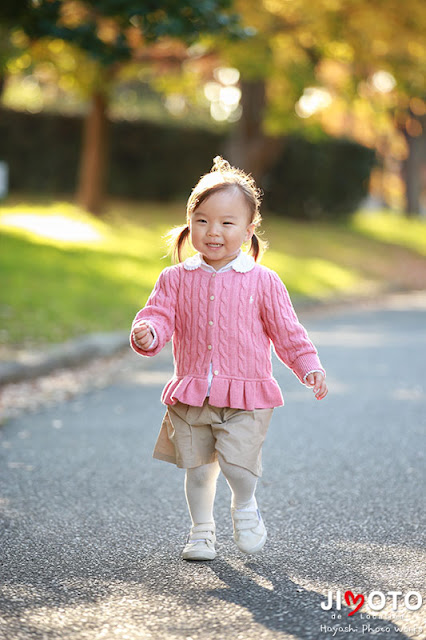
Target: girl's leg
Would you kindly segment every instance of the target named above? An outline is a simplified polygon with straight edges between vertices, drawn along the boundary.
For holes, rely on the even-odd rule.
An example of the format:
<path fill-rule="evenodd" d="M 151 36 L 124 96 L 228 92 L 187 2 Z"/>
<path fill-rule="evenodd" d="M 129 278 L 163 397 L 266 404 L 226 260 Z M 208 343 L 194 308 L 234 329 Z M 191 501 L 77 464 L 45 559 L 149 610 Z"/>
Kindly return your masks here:
<path fill-rule="evenodd" d="M 239 466 L 227 462 L 219 452 L 218 457 L 220 467 L 232 492 L 232 507 L 238 509 L 257 509 L 257 502 L 255 496 L 255 491 L 258 478 L 249 470 Z"/>
<path fill-rule="evenodd" d="M 203 523 L 214 523 L 213 513 L 213 509 L 216 490 L 216 484 L 220 469 L 218 461 L 211 463 L 187 469 L 185 479 L 185 493 L 189 511 L 194 526 Z"/>
<path fill-rule="evenodd" d="M 233 523 L 234 535 L 234 539 L 240 550 L 246 553 L 256 553 L 262 549 L 265 543 L 267 535 L 266 529 L 259 511 L 257 507 L 257 502 L 254 494 L 258 478 L 250 470 L 226 462 L 223 457 L 219 453 L 218 457 L 220 466 L 231 489 L 232 493 L 232 499 L 231 512 Z"/>

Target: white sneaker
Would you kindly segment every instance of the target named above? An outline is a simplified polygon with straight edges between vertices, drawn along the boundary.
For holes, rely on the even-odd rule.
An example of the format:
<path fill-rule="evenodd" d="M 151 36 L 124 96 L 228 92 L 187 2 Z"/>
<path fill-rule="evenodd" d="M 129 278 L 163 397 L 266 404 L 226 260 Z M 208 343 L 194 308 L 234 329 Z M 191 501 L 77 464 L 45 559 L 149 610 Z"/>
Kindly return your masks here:
<path fill-rule="evenodd" d="M 250 510 L 239 510 L 232 507 L 231 512 L 233 522 L 234 534 L 234 539 L 239 549 L 245 553 L 252 554 L 259 552 L 263 547 L 266 541 L 267 533 L 262 517 L 258 509 Z"/>
<path fill-rule="evenodd" d="M 215 527 L 214 523 L 207 523 L 192 526 L 190 533 L 188 536 L 187 541 L 182 553 L 182 558 L 186 560 L 196 560 L 200 561 L 205 560 L 212 560 L 216 557 L 215 544 L 216 540 L 215 533 Z"/>

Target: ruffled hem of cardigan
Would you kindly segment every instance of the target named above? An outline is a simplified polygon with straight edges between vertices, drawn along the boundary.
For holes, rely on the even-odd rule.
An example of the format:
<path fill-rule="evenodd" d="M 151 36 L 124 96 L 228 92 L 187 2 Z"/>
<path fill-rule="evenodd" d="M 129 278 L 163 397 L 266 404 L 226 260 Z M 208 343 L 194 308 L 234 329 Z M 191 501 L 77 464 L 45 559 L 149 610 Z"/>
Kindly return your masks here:
<path fill-rule="evenodd" d="M 213 406 L 249 410 L 278 407 L 284 404 L 283 397 L 277 381 L 273 378 L 265 380 L 249 380 L 245 381 L 215 376 L 212 381 L 210 392 L 209 403 Z M 202 406 L 206 397 L 208 389 L 208 379 L 187 376 L 183 378 L 173 377 L 164 388 L 162 395 L 162 402 L 167 405 L 173 405 L 179 402 L 193 406 Z"/>

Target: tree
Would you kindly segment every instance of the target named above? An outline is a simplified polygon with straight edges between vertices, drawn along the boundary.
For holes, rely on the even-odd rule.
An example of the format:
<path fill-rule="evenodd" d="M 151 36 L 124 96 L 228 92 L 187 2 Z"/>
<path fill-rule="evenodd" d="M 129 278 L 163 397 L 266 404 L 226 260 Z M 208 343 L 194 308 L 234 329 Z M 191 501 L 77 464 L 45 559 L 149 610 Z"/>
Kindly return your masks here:
<path fill-rule="evenodd" d="M 419 170 L 421 137 L 424 133 L 426 58 L 426 16 L 423 0 L 408 0 L 402 4 L 396 0 L 319 0 L 314 3 L 304 0 L 285 2 L 278 0 L 238 0 L 236 6 L 244 23 L 258 29 L 250 44 L 221 42 L 219 46 L 224 63 L 240 69 L 243 113 L 235 132 L 231 150 L 235 159 L 251 172 L 259 179 L 267 172 L 268 164 L 280 148 L 279 138 L 289 132 L 300 131 L 307 135 L 320 135 L 321 130 L 337 135 L 345 135 L 385 153 L 397 153 L 400 162 L 406 152 L 406 177 L 408 209 L 418 210 Z M 395 124 L 398 120 L 407 140 L 406 148 Z M 394 87 L 386 86 L 392 78 L 396 82 Z M 412 113 L 413 98 L 417 109 L 417 114 Z"/>
<path fill-rule="evenodd" d="M 99 214 L 103 206 L 104 182 L 107 152 L 107 108 L 111 83 L 122 65 L 135 57 L 155 57 L 155 50 L 158 43 L 170 42 L 176 60 L 185 56 L 185 46 L 195 41 L 202 33 L 223 34 L 237 38 L 245 37 L 244 30 L 239 26 L 237 14 L 231 12 L 231 0 L 186 0 L 178 3 L 174 0 L 164 0 L 160 6 L 153 0 L 140 1 L 136 3 L 132 0 L 37 0 L 25 14 L 20 24 L 33 42 L 46 37 L 71 43 L 85 53 L 96 63 L 98 70 L 94 83 L 90 110 L 85 123 L 77 198 L 82 207 Z"/>

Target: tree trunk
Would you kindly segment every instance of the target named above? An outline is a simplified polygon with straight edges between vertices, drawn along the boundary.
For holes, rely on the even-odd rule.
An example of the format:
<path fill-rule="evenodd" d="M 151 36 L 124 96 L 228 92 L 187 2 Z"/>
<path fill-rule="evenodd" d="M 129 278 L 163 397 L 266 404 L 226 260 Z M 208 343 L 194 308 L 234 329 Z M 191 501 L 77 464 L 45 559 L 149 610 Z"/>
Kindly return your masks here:
<path fill-rule="evenodd" d="M 79 179 L 76 199 L 80 206 L 94 214 L 98 215 L 102 213 L 105 195 L 105 183 L 108 123 L 106 114 L 107 100 L 105 94 L 97 91 L 93 96 L 90 110 L 85 120 L 79 174 Z"/>
<path fill-rule="evenodd" d="M 416 117 L 422 127 L 422 133 L 414 137 L 405 132 L 408 149 L 408 155 L 403 166 L 403 177 L 405 185 L 406 197 L 406 205 L 405 212 L 408 217 L 416 216 L 420 214 L 420 199 L 422 187 L 421 181 L 422 165 L 426 163 L 426 117 Z"/>
<path fill-rule="evenodd" d="M 283 148 L 284 142 L 283 138 L 275 138 L 265 135 L 262 128 L 266 103 L 265 80 L 248 81 L 244 79 L 241 83 L 242 97 L 241 95 L 242 116 L 229 140 L 227 154 L 232 164 L 252 174 L 256 181 L 261 185 L 262 179 L 270 167 L 274 164 Z"/>

